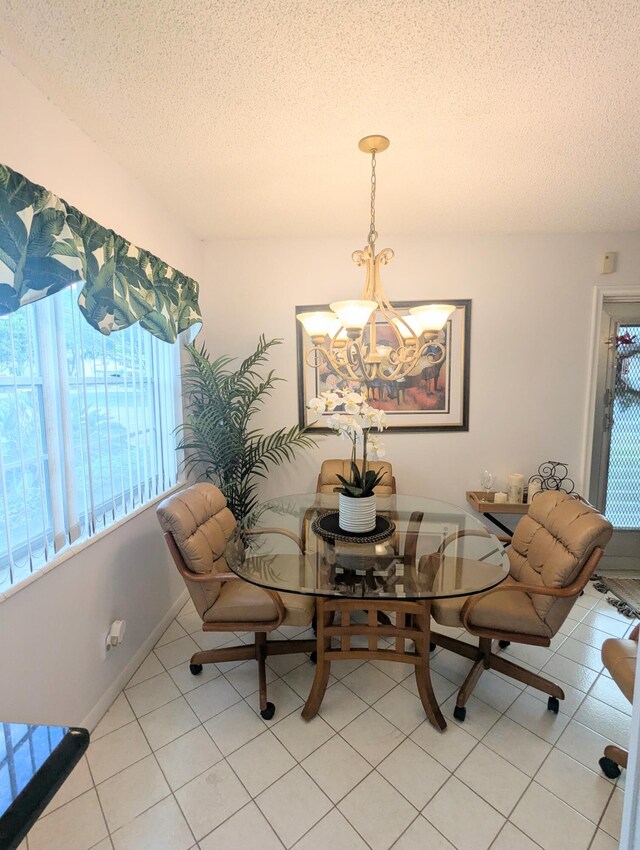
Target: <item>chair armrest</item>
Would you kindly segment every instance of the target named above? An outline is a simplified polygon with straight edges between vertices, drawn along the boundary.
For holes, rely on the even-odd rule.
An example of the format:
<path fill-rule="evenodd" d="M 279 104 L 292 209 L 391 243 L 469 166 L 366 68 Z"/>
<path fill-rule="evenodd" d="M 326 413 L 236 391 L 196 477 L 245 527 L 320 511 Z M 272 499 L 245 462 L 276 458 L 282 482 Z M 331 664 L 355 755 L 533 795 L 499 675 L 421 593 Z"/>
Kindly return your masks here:
<path fill-rule="evenodd" d="M 473 628 L 468 623 L 471 613 L 481 600 L 492 594 L 510 592 L 519 592 L 534 595 L 552 596 L 558 598 L 568 598 L 576 596 L 582 591 L 597 565 L 603 553 L 602 549 L 596 547 L 583 566 L 573 583 L 566 587 L 555 588 L 544 585 L 512 584 L 507 585 L 501 584 L 482 593 L 469 597 L 462 607 L 461 614 L 462 624 L 466 630 L 473 634 Z"/>
<path fill-rule="evenodd" d="M 223 582 L 235 580 L 242 580 L 240 576 L 232 572 L 219 573 L 199 574 L 188 571 L 184 571 L 179 566 L 178 568 L 185 581 L 198 584 L 200 583 Z"/>
<path fill-rule="evenodd" d="M 166 532 L 165 537 L 168 546 L 178 570 L 186 582 L 197 584 L 210 583 L 214 581 L 226 582 L 227 581 L 245 581 L 240 576 L 232 572 L 201 574 L 195 573 L 190 570 L 185 563 L 181 553 L 171 533 Z M 277 613 L 277 622 L 276 627 L 281 624 L 285 617 L 286 612 L 282 599 L 278 593 L 267 588 L 261 587 L 260 589 L 271 598 L 275 606 Z"/>
<path fill-rule="evenodd" d="M 241 533 L 248 535 L 269 534 L 271 533 L 284 535 L 296 543 L 301 553 L 304 554 L 304 547 L 301 538 L 293 532 L 286 529 L 274 528 L 260 528 L 258 529 L 243 529 Z"/>
<path fill-rule="evenodd" d="M 443 554 L 445 549 L 453 542 L 457 539 L 463 537 L 468 536 L 489 537 L 493 536 L 503 543 L 510 544 L 512 539 L 511 536 L 505 535 L 492 535 L 488 530 L 484 531 L 479 529 L 463 529 L 463 530 L 455 532 L 444 539 L 437 550 L 441 554 Z"/>
<path fill-rule="evenodd" d="M 628 639 L 633 640 L 637 643 L 639 639 L 640 625 L 640 624 L 637 624 L 634 628 L 630 634 Z"/>
<path fill-rule="evenodd" d="M 304 545 L 301 539 L 294 533 L 288 530 L 274 527 L 275 528 L 243 529 L 241 533 L 253 536 L 260 534 L 280 534 L 287 537 L 296 543 L 302 555 L 304 555 Z M 278 592 L 264 587 L 259 588 L 272 599 L 278 613 L 278 620 L 277 625 L 280 625 L 285 618 L 286 612 L 281 596 Z M 232 573 L 233 577 L 237 579 L 242 577 Z"/>
<path fill-rule="evenodd" d="M 403 560 L 403 564 L 415 566 L 417 549 L 420 527 L 424 516 L 423 512 L 417 511 L 413 511 L 410 516 L 405 535 L 405 542 Z"/>
<path fill-rule="evenodd" d="M 478 529 L 463 529 L 463 530 L 455 532 L 447 536 L 441 543 L 437 551 L 439 554 L 443 554 L 445 550 L 451 543 L 460 538 L 467 536 L 490 537 L 491 535 L 488 530 L 485 532 Z"/>
<path fill-rule="evenodd" d="M 281 624 L 285 617 L 286 613 L 285 607 L 282 598 L 278 592 L 264 587 L 259 588 L 271 598 L 276 608 L 277 614 L 277 626 Z M 237 575 L 236 578 L 240 578 Z"/>
<path fill-rule="evenodd" d="M 213 579 L 217 581 L 223 581 L 242 580 L 241 576 L 231 571 L 223 573 L 211 573 L 208 577 Z"/>
<path fill-rule="evenodd" d="M 318 508 L 316 503 L 305 510 L 301 524 L 301 551 L 306 551 L 307 541 L 307 530 L 310 525 L 311 519 Z"/>
<path fill-rule="evenodd" d="M 244 581 L 242 577 L 232 572 L 204 574 L 186 573 L 179 566 L 178 568 L 186 582 L 191 582 L 196 584 L 217 581 L 225 582 L 230 581 Z M 270 597 L 274 604 L 277 612 L 277 623 L 276 627 L 281 624 L 285 617 L 286 612 L 283 601 L 278 592 L 261 586 L 259 589 Z"/>

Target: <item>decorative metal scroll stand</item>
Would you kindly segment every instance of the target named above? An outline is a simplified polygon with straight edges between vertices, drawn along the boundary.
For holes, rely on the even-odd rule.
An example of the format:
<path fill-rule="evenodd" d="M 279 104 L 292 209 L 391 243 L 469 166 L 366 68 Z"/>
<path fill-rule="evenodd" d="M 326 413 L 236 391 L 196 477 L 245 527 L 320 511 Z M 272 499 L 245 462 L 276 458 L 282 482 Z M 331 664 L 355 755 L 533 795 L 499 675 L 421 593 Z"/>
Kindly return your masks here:
<path fill-rule="evenodd" d="M 536 475 L 529 477 L 528 486 L 533 482 L 538 482 L 542 485 L 539 492 L 548 491 L 561 491 L 571 495 L 575 492 L 575 485 L 573 480 L 568 477 L 568 467 L 565 463 L 551 460 L 541 464 Z M 537 493 L 535 493 L 532 500 L 536 498 Z"/>

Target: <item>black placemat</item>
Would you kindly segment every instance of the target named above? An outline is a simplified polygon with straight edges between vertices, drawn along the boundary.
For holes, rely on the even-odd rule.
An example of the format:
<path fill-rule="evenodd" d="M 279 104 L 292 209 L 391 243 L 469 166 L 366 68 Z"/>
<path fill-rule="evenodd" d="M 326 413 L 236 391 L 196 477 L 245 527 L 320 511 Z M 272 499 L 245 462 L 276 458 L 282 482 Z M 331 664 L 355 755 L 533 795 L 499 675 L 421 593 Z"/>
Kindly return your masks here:
<path fill-rule="evenodd" d="M 377 543 L 383 541 L 392 535 L 397 527 L 390 519 L 379 514 L 376 515 L 376 524 L 374 530 L 366 532 L 354 533 L 343 530 L 339 525 L 339 511 L 330 511 L 323 514 L 312 522 L 312 531 L 324 540 L 368 544 Z"/>

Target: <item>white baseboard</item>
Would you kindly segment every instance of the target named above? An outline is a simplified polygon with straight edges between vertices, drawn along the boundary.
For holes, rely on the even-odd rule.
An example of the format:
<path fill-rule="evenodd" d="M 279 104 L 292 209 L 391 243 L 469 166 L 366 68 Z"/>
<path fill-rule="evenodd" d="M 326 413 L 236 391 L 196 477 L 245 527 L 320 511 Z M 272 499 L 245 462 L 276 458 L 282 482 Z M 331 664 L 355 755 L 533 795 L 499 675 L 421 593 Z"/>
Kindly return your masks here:
<path fill-rule="evenodd" d="M 97 703 L 80 724 L 80 726 L 92 731 L 104 715 L 124 687 L 153 648 L 161 636 L 182 608 L 188 599 L 189 594 L 186 587 L 167 613 L 110 686 Z"/>

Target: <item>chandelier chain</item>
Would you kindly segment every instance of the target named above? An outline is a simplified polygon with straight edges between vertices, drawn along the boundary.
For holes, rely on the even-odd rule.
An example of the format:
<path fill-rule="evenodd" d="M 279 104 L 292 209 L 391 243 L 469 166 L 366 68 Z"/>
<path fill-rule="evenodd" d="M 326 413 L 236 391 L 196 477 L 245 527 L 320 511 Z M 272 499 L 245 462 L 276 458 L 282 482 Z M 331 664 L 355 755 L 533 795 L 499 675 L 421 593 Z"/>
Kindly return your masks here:
<path fill-rule="evenodd" d="M 313 343 L 305 358 L 307 364 L 318 371 L 324 363 L 333 374 L 346 381 L 366 384 L 369 389 L 377 381 L 396 381 L 421 372 L 427 367 L 436 368 L 446 359 L 447 349 L 439 334 L 448 317 L 457 308 L 453 305 L 421 305 L 399 312 L 387 298 L 380 279 L 380 270 L 394 258 L 393 249 L 385 248 L 376 255 L 376 243 L 378 236 L 376 229 L 376 154 L 389 148 L 389 140 L 380 134 L 362 138 L 357 147 L 371 156 L 370 201 L 370 225 L 365 249 L 352 252 L 352 260 L 366 272 L 362 300 L 347 300 L 330 304 L 330 312 L 323 311 L 300 313 L 298 318 Z M 378 345 L 377 325 L 385 325 Z"/>
<path fill-rule="evenodd" d="M 374 149 L 371 153 L 372 160 L 371 161 L 371 210 L 370 229 L 368 237 L 368 243 L 374 250 L 375 243 L 378 235 L 376 231 L 375 218 L 376 183 L 376 152 Z"/>

